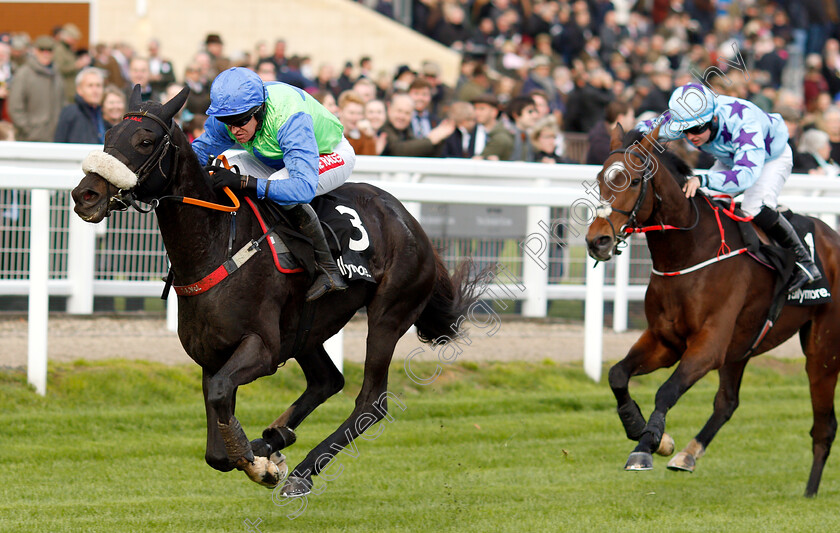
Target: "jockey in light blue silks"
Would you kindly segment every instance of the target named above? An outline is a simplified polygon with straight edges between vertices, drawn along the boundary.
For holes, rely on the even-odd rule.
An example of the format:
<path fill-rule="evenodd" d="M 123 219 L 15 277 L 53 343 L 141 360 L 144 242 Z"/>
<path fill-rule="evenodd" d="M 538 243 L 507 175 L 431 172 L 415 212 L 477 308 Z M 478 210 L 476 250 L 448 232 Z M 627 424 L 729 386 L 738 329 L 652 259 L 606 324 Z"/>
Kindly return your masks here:
<path fill-rule="evenodd" d="M 697 148 L 715 157 L 716 161 L 706 176 L 690 178 L 683 187 L 687 197 L 693 197 L 700 186 L 734 196 L 743 193 L 742 208 L 765 233 L 784 247 L 794 251 L 798 267 L 789 288 L 792 293 L 804 285 L 822 277 L 807 249 L 788 220 L 776 211 L 778 196 L 792 169 L 792 152 L 788 144 L 788 130 L 780 115 L 766 113 L 751 102 L 742 99 L 716 94 L 699 83 L 692 83 L 675 89 L 669 101 L 669 110 L 657 119 L 642 122 L 635 127 L 642 132 L 652 131 L 660 122 L 659 140 L 665 141 L 685 138 Z"/>
<path fill-rule="evenodd" d="M 274 82 L 264 83 L 256 73 L 246 68 L 234 67 L 219 74 L 211 86 L 211 100 L 204 132 L 191 145 L 205 169 L 212 172 L 214 187 L 251 190 L 261 199 L 267 198 L 281 205 L 286 211 L 289 219 L 312 241 L 319 273 L 306 295 L 309 302 L 329 292 L 348 288 L 330 252 L 318 217 L 309 204 L 316 195 L 324 194 L 343 184 L 351 174 L 355 163 L 355 152 L 343 135 L 343 128 L 338 119 L 309 94 L 290 85 Z M 240 145 L 246 152 L 230 159 L 232 171 L 209 164 L 208 157 L 220 154 L 236 144 Z"/>

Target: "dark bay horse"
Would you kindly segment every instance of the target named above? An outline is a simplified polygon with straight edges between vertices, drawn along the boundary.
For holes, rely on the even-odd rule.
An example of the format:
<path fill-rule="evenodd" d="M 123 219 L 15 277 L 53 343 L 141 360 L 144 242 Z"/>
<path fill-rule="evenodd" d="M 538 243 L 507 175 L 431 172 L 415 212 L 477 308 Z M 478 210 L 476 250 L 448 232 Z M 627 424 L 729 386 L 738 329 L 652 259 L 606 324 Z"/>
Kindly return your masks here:
<path fill-rule="evenodd" d="M 711 370 L 719 371 L 720 385 L 714 400 L 714 412 L 694 440 L 667 465 L 670 469 L 691 471 L 720 428 L 729 420 L 738 405 L 740 385 L 750 349 L 767 317 L 777 274 L 746 255 L 737 255 L 679 276 L 652 275 L 645 297 L 645 314 L 649 325 L 624 359 L 611 368 L 608 381 L 618 403 L 618 413 L 628 438 L 639 443 L 625 465 L 626 470 L 647 470 L 652 468 L 652 453 L 662 444 L 666 413 L 690 387 Z M 618 128 L 612 134 L 611 153 L 597 179 L 603 203 L 586 236 L 589 254 L 597 260 L 610 260 L 617 244 L 625 238 L 624 229 L 655 225 L 675 228 L 645 233 L 655 271 L 677 272 L 716 258 L 721 246 L 721 236 L 714 210 L 701 195 L 688 200 L 680 188 L 691 171 L 686 164 L 656 143 L 658 129 L 646 137 L 633 130 L 623 138 Z M 805 496 L 816 496 L 837 427 L 833 402 L 840 363 L 840 235 L 815 218 L 815 241 L 833 296 L 833 303 L 804 307 L 785 307 L 775 324 L 751 355 L 767 352 L 798 332 L 805 356 L 813 410 L 812 442 L 813 462 Z M 628 391 L 629 378 L 677 364 L 676 369 L 655 394 L 655 409 L 646 421 Z M 727 242 L 733 251 L 741 247 L 741 237 L 734 221 L 721 215 Z"/>
<path fill-rule="evenodd" d="M 376 283 L 352 282 L 348 290 L 317 299 L 311 331 L 294 354 L 309 276 L 278 273 L 268 252 L 259 253 L 207 292 L 178 298 L 178 334 L 186 353 L 202 367 L 207 423 L 206 462 L 220 471 L 244 470 L 251 479 L 269 487 L 277 486 L 287 470 L 280 451 L 296 440 L 294 429 L 318 406 L 344 387 L 344 379 L 321 345 L 341 329 L 360 308 L 366 308 L 368 329 L 363 383 L 351 415 L 296 466 L 281 489 L 285 496 L 301 496 L 310 492 L 313 474 L 318 474 L 341 449 L 387 414 L 387 381 L 389 365 L 398 339 L 414 324 L 422 340 L 448 339 L 458 328 L 459 318 L 476 298 L 478 279 L 462 267 L 451 277 L 420 225 L 391 194 L 366 184 L 345 184 L 341 190 L 361 219 L 373 249 L 370 265 Z M 249 209 L 240 210 L 232 233 L 230 214 L 179 201 L 180 196 L 213 203 L 219 201 L 186 136 L 171 120 L 187 100 L 188 88 L 163 105 L 155 102 L 141 103 L 137 85 L 124 120 L 108 132 L 103 152 L 87 157 L 98 171 L 89 170 L 73 192 L 76 214 L 93 224 L 137 199 L 153 205 L 177 285 L 192 284 L 231 259 L 228 241 L 234 232 L 232 251 L 241 250 L 264 233 Z M 308 382 L 302 395 L 262 433 L 262 437 L 249 442 L 234 414 L 237 387 L 274 372 L 294 355 Z"/>

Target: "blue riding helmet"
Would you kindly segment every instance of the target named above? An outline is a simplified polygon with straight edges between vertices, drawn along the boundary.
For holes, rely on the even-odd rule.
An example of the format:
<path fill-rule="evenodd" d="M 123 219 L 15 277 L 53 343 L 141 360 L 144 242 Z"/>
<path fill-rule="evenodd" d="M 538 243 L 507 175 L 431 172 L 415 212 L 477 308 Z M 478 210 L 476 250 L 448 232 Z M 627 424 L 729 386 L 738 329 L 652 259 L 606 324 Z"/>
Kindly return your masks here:
<path fill-rule="evenodd" d="M 254 108 L 262 105 L 266 99 L 266 93 L 263 81 L 256 73 L 249 69 L 241 67 L 234 67 L 220 73 L 213 82 L 211 89 L 211 104 L 207 111 L 207 116 L 220 117 L 226 117 L 245 114 Z"/>
<path fill-rule="evenodd" d="M 716 105 L 715 94 L 699 83 L 690 83 L 674 90 L 669 101 L 669 109 L 671 116 L 668 127 L 674 132 L 681 132 L 685 130 L 706 124 L 713 119 Z"/>

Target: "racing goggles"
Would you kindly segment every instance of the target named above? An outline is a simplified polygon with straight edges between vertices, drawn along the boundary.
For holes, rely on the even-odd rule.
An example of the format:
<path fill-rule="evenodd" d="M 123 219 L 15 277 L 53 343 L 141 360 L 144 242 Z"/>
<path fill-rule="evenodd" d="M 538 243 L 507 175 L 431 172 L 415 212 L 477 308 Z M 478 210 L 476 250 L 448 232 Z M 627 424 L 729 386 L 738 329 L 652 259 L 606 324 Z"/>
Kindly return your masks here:
<path fill-rule="evenodd" d="M 241 128 L 245 126 L 257 112 L 261 106 L 256 106 L 246 111 L 246 112 L 234 115 L 222 116 L 216 116 L 217 120 L 230 127 L 236 127 Z"/>
<path fill-rule="evenodd" d="M 697 135 L 701 134 L 710 128 L 711 124 L 711 120 L 709 122 L 702 124 L 683 130 L 687 134 Z"/>

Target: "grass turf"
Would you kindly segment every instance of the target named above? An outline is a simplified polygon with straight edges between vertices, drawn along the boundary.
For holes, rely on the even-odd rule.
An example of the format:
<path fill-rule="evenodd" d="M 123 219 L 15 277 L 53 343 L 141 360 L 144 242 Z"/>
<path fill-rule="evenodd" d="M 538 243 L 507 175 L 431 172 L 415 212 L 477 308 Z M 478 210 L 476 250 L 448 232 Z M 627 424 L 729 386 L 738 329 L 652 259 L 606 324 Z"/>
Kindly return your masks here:
<path fill-rule="evenodd" d="M 810 403 L 802 363 L 759 358 L 748 367 L 742 389 L 741 406 L 699 463 L 695 474 L 667 472 L 667 459 L 655 457 L 655 471 L 632 473 L 621 470 L 633 444 L 624 438 L 607 384 L 589 382 L 578 365 L 504 363 L 446 365 L 435 383 L 422 387 L 409 380 L 400 365 L 392 367 L 389 389 L 402 400 L 404 411 L 391 402 L 393 418 L 356 441 L 357 448 L 338 455 L 307 500 L 272 500 L 272 492 L 249 481 L 242 472 L 219 473 L 204 463 L 204 416 L 199 369 L 122 361 L 51 365 L 47 398 L 38 397 L 26 386 L 23 372 L 0 371 L 0 531 L 167 531 L 180 532 L 241 531 L 520 531 L 785 531 L 840 530 L 840 466 L 829 460 L 818 499 L 806 500 L 802 495 L 810 466 Z M 237 415 L 252 439 L 304 389 L 301 371 L 293 364 L 238 391 Z M 287 452 L 292 467 L 349 414 L 361 381 L 362 367 L 346 363 L 347 388 L 311 415 L 298 430 L 299 441 Z M 686 394 L 668 417 L 668 430 L 682 449 L 709 416 L 717 379 L 711 375 Z M 631 391 L 646 413 L 650 412 L 655 391 L 667 374 L 662 372 L 634 381 Z M 432 364 L 412 363 L 417 376 L 433 374 Z"/>

